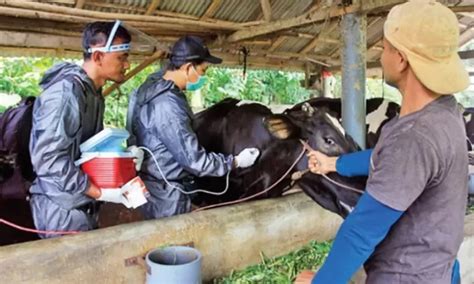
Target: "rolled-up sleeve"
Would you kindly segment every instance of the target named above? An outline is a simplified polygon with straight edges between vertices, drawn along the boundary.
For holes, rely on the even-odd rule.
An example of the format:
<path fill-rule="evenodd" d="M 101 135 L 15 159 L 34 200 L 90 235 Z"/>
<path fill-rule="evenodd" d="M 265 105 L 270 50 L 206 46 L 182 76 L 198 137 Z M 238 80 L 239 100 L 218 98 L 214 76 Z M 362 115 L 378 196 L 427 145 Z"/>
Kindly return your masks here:
<path fill-rule="evenodd" d="M 35 106 L 33 122 L 33 130 L 30 144 L 30 148 L 32 163 L 39 179 L 50 184 L 48 191 L 57 190 L 67 192 L 72 195 L 76 195 L 84 193 L 88 187 L 89 183 L 87 175 L 83 173 L 81 169 L 73 164 L 78 145 L 75 145 L 75 139 L 80 129 L 81 117 L 79 106 L 77 101 L 71 93 L 72 86 L 69 84 L 59 84 L 48 89 L 48 94 L 41 96 Z M 49 191 L 48 194 L 55 194 Z"/>
<path fill-rule="evenodd" d="M 157 118 L 157 131 L 159 138 L 171 153 L 178 163 L 188 172 L 196 176 L 222 176 L 231 170 L 233 157 L 231 155 L 227 156 L 223 154 L 208 152 L 200 145 L 196 134 L 192 128 L 191 124 L 191 120 L 185 111 L 177 104 L 170 102 L 168 105 L 155 108 L 155 115 Z"/>

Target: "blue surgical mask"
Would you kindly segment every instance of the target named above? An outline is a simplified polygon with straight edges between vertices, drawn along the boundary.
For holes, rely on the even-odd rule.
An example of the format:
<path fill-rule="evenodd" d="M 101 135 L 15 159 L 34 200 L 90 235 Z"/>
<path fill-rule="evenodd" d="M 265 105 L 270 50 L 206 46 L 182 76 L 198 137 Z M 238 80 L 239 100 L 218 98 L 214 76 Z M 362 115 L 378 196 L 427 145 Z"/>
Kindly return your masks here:
<path fill-rule="evenodd" d="M 194 71 L 198 76 L 198 78 L 196 82 L 187 82 L 186 85 L 186 90 L 189 91 L 196 91 L 202 88 L 207 81 L 207 77 L 203 75 L 199 75 L 195 69 L 195 68 L 193 65 L 192 67 Z"/>

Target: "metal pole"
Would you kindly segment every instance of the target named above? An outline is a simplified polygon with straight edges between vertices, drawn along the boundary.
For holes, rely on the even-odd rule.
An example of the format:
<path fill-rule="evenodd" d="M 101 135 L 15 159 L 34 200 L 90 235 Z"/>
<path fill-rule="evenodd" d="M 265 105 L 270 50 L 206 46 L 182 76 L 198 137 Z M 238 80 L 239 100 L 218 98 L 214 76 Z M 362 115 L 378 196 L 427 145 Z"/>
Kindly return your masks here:
<path fill-rule="evenodd" d="M 365 14 L 361 15 L 357 14 L 347 14 L 343 16 L 342 25 L 342 91 L 342 122 L 344 128 L 363 149 L 366 145 L 366 127 L 365 123 L 366 109 L 365 97 L 366 75 L 366 45 L 367 19 Z"/>

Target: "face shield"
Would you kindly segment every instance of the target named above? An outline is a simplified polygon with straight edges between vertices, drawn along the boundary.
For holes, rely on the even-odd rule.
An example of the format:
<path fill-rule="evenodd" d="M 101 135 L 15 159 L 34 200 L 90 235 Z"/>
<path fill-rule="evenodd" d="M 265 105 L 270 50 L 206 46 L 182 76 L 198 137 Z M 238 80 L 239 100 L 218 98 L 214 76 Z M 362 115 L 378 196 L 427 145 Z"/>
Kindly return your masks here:
<path fill-rule="evenodd" d="M 87 53 L 92 53 L 98 51 L 106 53 L 115 52 L 127 52 L 135 54 L 152 54 L 159 46 L 157 40 L 141 31 L 119 20 L 116 20 L 106 42 L 106 45 L 102 47 L 92 47 L 87 49 Z M 129 43 L 115 44 L 117 45 L 112 44 L 113 41 L 116 35 L 117 31 L 120 26 L 127 30 L 131 37 L 131 42 Z"/>

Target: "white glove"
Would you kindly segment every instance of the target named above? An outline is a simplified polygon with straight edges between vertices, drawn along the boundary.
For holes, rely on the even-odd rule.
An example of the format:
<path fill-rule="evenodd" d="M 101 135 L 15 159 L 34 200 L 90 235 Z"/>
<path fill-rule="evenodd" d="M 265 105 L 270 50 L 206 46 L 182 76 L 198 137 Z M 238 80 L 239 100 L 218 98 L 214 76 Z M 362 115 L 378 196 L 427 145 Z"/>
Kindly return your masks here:
<path fill-rule="evenodd" d="M 234 158 L 236 165 L 237 168 L 246 168 L 251 166 L 254 164 L 260 153 L 258 149 L 256 148 L 247 148 L 243 150 Z"/>
<path fill-rule="evenodd" d="M 121 204 L 125 205 L 128 208 L 130 206 L 127 198 L 123 193 L 123 192 L 122 188 L 101 188 L 101 194 L 99 198 L 97 198 L 97 200 L 102 201 L 114 203 Z"/>
<path fill-rule="evenodd" d="M 137 172 L 140 171 L 144 158 L 144 152 L 143 150 L 138 148 L 138 147 L 134 145 L 127 148 L 127 151 L 131 152 L 136 158 L 134 159 L 135 167 Z"/>

